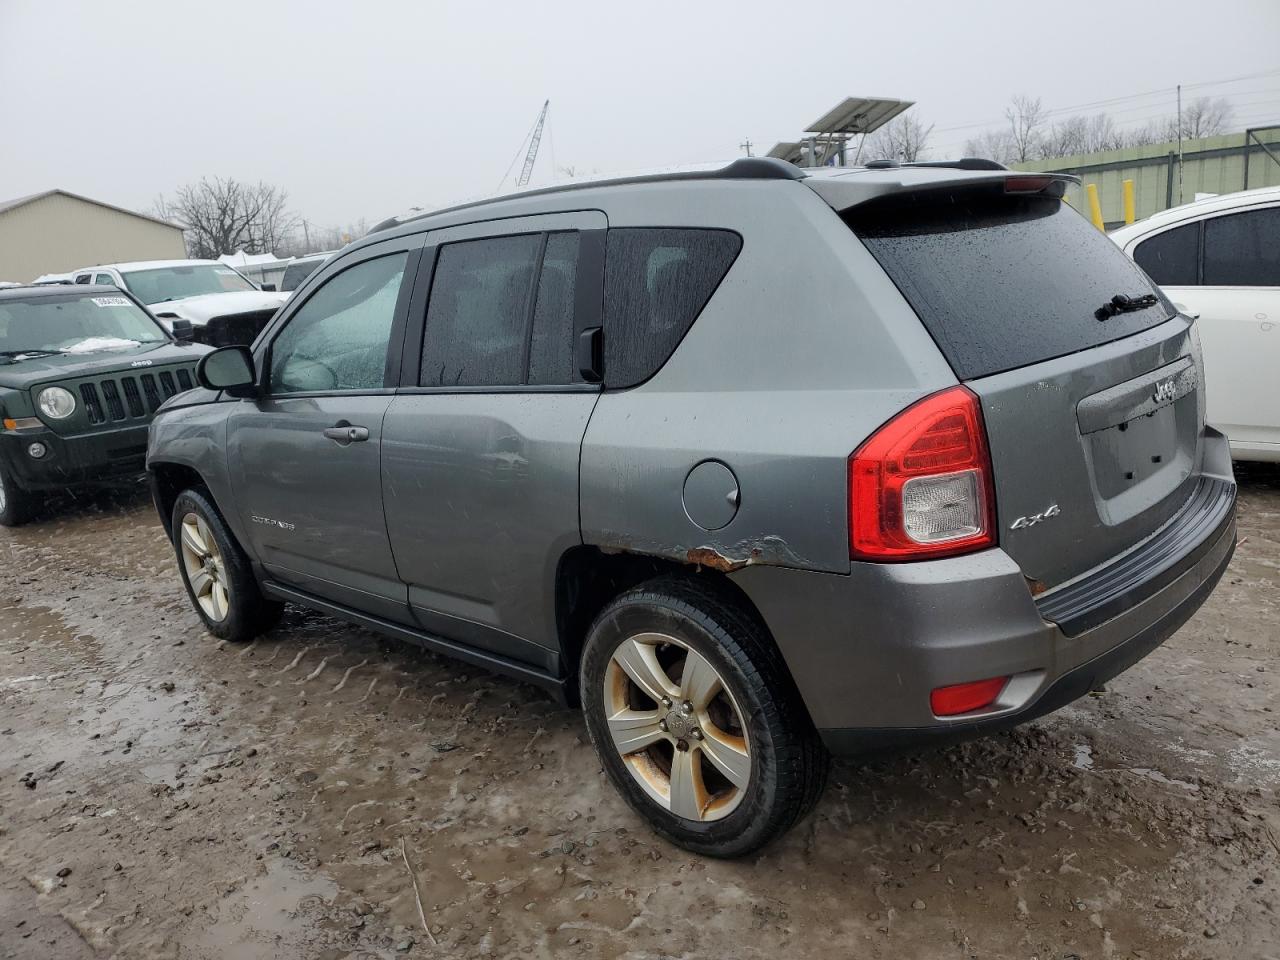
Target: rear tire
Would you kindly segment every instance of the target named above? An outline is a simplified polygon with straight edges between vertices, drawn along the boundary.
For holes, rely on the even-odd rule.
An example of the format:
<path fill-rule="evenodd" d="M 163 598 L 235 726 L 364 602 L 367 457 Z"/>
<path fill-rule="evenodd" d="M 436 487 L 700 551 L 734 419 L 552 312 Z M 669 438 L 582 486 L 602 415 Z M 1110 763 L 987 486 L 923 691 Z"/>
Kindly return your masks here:
<path fill-rule="evenodd" d="M 15 527 L 24 524 L 29 521 L 36 511 L 38 501 L 34 494 L 21 488 L 7 471 L 0 465 L 0 526 Z"/>
<path fill-rule="evenodd" d="M 588 730 L 607 775 L 630 806 L 666 838 L 691 852 L 714 857 L 739 857 L 753 852 L 788 830 L 815 805 L 825 784 L 829 759 L 777 650 L 761 626 L 736 605 L 708 587 L 675 578 L 652 581 L 618 597 L 596 618 L 584 647 L 579 687 Z"/>
<path fill-rule="evenodd" d="M 208 631 L 216 637 L 233 642 L 248 642 L 275 626 L 282 614 L 283 604 L 264 597 L 253 574 L 250 562 L 204 490 L 188 489 L 178 496 L 173 509 L 171 528 L 181 577 L 193 606 Z"/>

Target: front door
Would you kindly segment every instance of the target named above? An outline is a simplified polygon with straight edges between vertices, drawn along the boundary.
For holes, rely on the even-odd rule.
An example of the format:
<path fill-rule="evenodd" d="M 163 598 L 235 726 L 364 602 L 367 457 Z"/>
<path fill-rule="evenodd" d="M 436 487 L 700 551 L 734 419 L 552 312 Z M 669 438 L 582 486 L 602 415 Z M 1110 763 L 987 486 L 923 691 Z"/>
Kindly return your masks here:
<path fill-rule="evenodd" d="M 398 376 L 405 315 L 421 241 L 420 237 L 364 249 L 325 268 L 329 275 L 270 330 L 268 344 L 259 350 L 265 392 L 259 399 L 242 401 L 228 421 L 228 458 L 238 506 L 254 552 L 271 578 L 306 592 L 373 615 L 406 623 L 405 587 L 398 576 L 388 540 L 380 476 L 383 424 Z"/>
<path fill-rule="evenodd" d="M 605 218 L 601 212 L 530 217 L 428 234 L 422 273 L 434 258 L 428 301 L 423 276 L 411 315 L 425 319 L 425 332 L 407 337 L 404 382 L 384 421 L 383 471 L 386 512 L 393 551 L 417 623 L 432 633 L 553 671 L 557 663 L 554 593 L 556 564 L 565 551 L 581 542 L 578 515 L 578 467 L 582 441 L 599 389 L 582 378 L 574 350 L 582 330 L 599 324 Z"/>

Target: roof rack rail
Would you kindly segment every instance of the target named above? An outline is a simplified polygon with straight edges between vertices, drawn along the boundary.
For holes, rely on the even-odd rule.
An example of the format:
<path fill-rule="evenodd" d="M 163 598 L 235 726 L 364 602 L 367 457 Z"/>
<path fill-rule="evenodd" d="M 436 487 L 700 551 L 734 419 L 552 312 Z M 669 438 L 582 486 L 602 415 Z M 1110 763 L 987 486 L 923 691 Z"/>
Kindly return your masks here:
<path fill-rule="evenodd" d="M 996 161 L 983 158 L 971 157 L 967 157 L 954 160 L 934 161 L 916 161 L 905 165 L 916 167 L 951 168 L 966 170 L 985 170 L 989 171 L 1008 170 L 1007 166 Z"/>
<path fill-rule="evenodd" d="M 520 190 L 414 214 L 410 216 L 389 218 L 379 223 L 368 231 L 367 236 L 425 217 L 515 199 L 603 186 L 613 186 L 637 183 L 692 180 L 803 180 L 809 176 L 804 170 L 789 162 L 772 157 L 741 157 L 722 167 L 706 169 L 679 169 L 572 181 L 531 189 Z"/>

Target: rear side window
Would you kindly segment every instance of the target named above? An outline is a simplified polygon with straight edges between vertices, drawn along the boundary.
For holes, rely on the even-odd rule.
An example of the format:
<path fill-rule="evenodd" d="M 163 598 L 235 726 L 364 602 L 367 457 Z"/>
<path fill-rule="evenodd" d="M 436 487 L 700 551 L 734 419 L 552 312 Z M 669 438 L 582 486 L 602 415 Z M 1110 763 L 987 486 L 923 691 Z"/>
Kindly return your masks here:
<path fill-rule="evenodd" d="M 712 295 L 743 246 L 739 234 L 724 230 L 659 228 L 615 228 L 608 231 L 605 274 L 604 337 L 606 383 L 613 388 L 633 386 L 648 379 L 668 360 Z"/>
<path fill-rule="evenodd" d="M 1239 286 L 1280 286 L 1280 207 L 1242 212 L 1205 220 L 1203 280 L 1204 285 Z"/>
<path fill-rule="evenodd" d="M 1135 260 L 1157 284 L 1172 286 L 1188 286 L 1198 284 L 1199 233 L 1200 223 L 1192 223 L 1159 234 L 1138 244 L 1133 255 Z"/>
<path fill-rule="evenodd" d="M 531 294 L 542 238 L 538 233 L 459 242 L 440 248 L 427 312 L 420 381 L 423 386 L 489 386 L 521 384 L 524 379 L 524 352 Z"/>
<path fill-rule="evenodd" d="M 960 379 L 969 380 L 1059 357 L 1125 337 L 1162 323 L 1174 315 L 1171 305 L 1160 295 L 1154 305 L 1098 321 L 1094 312 L 1119 293 L 1132 297 L 1158 292 L 1144 273 L 1102 233 L 1058 199 L 1016 196 L 973 189 L 964 191 L 940 191 L 887 198 L 856 207 L 845 218 L 909 302 Z"/>

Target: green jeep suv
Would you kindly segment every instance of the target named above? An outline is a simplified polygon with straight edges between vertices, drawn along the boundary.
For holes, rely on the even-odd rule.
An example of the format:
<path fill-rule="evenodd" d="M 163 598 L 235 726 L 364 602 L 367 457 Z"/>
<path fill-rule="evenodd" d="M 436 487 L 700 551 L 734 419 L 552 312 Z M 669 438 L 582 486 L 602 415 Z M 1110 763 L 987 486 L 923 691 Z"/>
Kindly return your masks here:
<path fill-rule="evenodd" d="M 30 519 L 45 492 L 142 473 L 150 420 L 165 400 L 194 386 L 194 368 L 208 348 L 174 339 L 132 296 L 112 286 L 52 286 L 0 288 L 0 525 L 15 526 Z"/>

